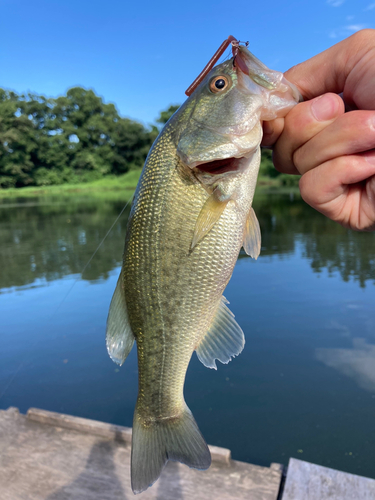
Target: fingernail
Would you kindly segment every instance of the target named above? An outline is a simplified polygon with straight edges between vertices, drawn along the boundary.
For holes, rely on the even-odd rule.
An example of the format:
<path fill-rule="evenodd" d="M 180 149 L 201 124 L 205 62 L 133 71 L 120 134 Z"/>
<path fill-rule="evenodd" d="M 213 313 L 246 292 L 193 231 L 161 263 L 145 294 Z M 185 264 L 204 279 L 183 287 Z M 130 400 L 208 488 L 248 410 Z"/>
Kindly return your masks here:
<path fill-rule="evenodd" d="M 330 94 L 326 94 L 317 98 L 312 102 L 311 109 L 312 113 L 317 121 L 326 121 L 335 117 L 337 112 L 338 105 L 337 100 L 334 96 Z"/>

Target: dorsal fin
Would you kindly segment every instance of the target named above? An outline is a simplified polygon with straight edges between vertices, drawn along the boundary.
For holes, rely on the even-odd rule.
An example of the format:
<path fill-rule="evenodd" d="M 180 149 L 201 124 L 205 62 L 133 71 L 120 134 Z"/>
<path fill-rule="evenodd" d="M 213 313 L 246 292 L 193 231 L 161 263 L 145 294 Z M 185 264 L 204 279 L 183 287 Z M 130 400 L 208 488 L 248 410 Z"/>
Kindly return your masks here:
<path fill-rule="evenodd" d="M 224 296 L 222 297 L 216 314 L 209 329 L 196 349 L 196 352 L 199 359 L 206 367 L 217 369 L 215 359 L 222 363 L 227 364 L 235 356 L 239 355 L 243 349 L 245 342 L 244 334 L 242 330 L 235 320 L 233 314 L 226 305 L 227 302 Z"/>

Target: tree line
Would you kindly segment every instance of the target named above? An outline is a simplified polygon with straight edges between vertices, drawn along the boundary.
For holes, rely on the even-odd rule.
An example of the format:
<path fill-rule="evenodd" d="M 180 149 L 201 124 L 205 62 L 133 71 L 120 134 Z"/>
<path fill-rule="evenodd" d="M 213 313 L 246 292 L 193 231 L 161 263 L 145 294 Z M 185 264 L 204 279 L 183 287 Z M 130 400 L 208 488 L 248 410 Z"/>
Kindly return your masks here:
<path fill-rule="evenodd" d="M 120 116 L 114 104 L 105 104 L 102 99 L 92 91 L 79 87 L 68 89 L 67 94 L 54 99 L 31 93 L 19 95 L 12 91 L 0 89 L 0 189 L 15 187 L 36 186 L 93 181 L 106 175 L 120 175 L 130 170 L 142 168 L 148 152 L 159 132 L 160 125 L 165 124 L 179 106 L 173 105 L 161 112 L 156 122 L 148 128 L 136 121 Z M 273 166 L 270 151 L 265 151 L 262 156 L 261 175 L 268 177 L 280 176 Z M 281 184 L 296 184 L 295 179 L 285 175 L 280 177 Z"/>
<path fill-rule="evenodd" d="M 109 174 L 120 175 L 132 169 L 141 168 L 149 150 L 159 131 L 158 126 L 153 124 L 149 129 L 134 120 L 121 117 L 113 104 L 107 104 L 91 90 L 77 87 L 68 90 L 66 95 L 54 99 L 31 93 L 19 95 L 12 91 L 0 89 L 0 188 L 47 185 L 90 181 Z M 163 123 L 179 106 L 172 106 L 162 114 L 156 122 Z"/>

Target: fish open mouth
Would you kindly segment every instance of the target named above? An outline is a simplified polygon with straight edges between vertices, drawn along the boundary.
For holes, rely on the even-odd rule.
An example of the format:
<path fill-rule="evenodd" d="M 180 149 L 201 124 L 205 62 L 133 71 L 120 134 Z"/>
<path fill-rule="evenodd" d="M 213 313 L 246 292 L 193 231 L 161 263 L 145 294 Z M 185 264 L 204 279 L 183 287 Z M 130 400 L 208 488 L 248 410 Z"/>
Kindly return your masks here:
<path fill-rule="evenodd" d="M 231 158 L 220 159 L 212 161 L 207 163 L 203 163 L 199 164 L 196 168 L 202 172 L 209 173 L 213 175 L 222 174 L 228 172 L 232 172 L 240 170 L 242 161 L 244 157 L 238 158 L 231 157 Z"/>

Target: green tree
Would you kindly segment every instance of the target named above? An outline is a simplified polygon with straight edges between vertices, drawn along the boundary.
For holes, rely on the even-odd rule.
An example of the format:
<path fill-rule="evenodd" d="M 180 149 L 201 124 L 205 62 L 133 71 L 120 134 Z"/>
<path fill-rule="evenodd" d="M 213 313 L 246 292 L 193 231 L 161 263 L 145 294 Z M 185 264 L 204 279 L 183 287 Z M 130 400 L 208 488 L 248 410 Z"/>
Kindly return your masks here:
<path fill-rule="evenodd" d="M 298 186 L 300 176 L 296 175 L 283 174 L 276 170 L 273 164 L 272 157 L 272 151 L 268 149 L 262 148 L 262 152 L 260 168 L 259 172 L 260 176 L 267 177 L 273 179 L 278 179 L 283 186 L 292 187 Z"/>
<path fill-rule="evenodd" d="M 22 108 L 22 102 L 17 95 L 13 92 L 0 89 L 0 187 L 10 187 L 31 184 L 33 164 L 31 156 L 31 152 L 36 146 L 33 131 L 33 123 L 28 117 L 24 115 Z"/>
<path fill-rule="evenodd" d="M 0 89 L 0 187 L 18 187 L 28 185 L 43 185 L 92 180 L 107 174 L 120 174 L 134 168 L 141 168 L 149 150 L 156 136 L 154 129 L 148 130 L 142 124 L 119 116 L 114 104 L 107 104 L 91 90 L 76 87 L 69 90 L 66 95 L 53 100 L 34 94 L 21 95 Z"/>
<path fill-rule="evenodd" d="M 161 112 L 159 117 L 156 120 L 156 122 L 163 125 L 167 123 L 167 122 L 174 113 L 179 109 L 180 105 L 176 104 L 174 105 L 170 105 L 169 108 Z"/>
<path fill-rule="evenodd" d="M 124 118 L 119 121 L 115 130 L 113 138 L 115 145 L 115 155 L 113 161 L 113 173 L 120 174 L 125 172 L 130 169 L 142 168 L 148 152 L 154 141 L 157 135 L 153 130 L 147 131 L 141 124 L 125 118 Z"/>

